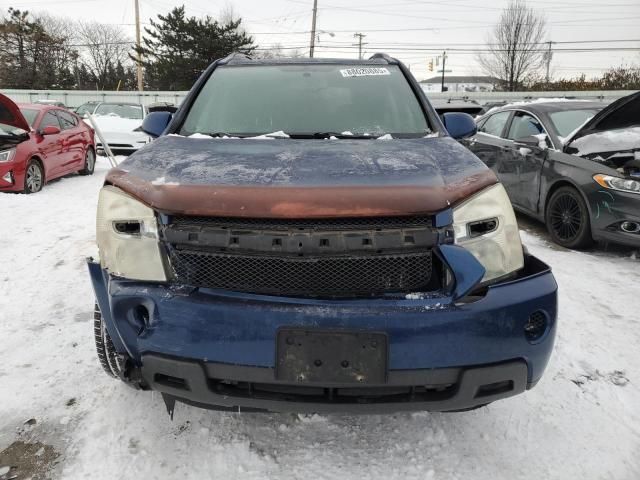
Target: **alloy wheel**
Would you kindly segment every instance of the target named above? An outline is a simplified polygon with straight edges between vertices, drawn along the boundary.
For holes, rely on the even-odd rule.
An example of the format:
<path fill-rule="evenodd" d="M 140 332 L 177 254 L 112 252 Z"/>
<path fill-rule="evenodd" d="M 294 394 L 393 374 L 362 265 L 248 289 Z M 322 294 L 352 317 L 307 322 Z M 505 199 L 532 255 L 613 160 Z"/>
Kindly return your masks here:
<path fill-rule="evenodd" d="M 26 180 L 25 180 L 27 188 L 30 193 L 35 193 L 39 191 L 42 187 L 42 172 L 39 166 L 35 163 L 31 163 L 27 169 Z"/>
<path fill-rule="evenodd" d="M 582 222 L 582 214 L 580 206 L 576 198 L 572 195 L 566 193 L 556 198 L 551 208 L 550 216 L 551 222 L 551 227 L 559 239 L 566 241 L 570 241 L 574 239 L 578 236 Z"/>

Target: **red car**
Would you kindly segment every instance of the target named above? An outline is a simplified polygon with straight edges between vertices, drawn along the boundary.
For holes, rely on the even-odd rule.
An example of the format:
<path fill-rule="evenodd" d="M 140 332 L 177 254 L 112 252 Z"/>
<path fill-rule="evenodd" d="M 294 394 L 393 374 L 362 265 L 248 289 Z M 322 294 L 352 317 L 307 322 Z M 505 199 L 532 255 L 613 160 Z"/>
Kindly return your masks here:
<path fill-rule="evenodd" d="M 75 114 L 65 109 L 50 105 L 34 104 L 17 105 L 7 97 L 0 94 L 0 191 L 35 193 L 41 190 L 44 184 L 53 179 L 75 172 L 85 175 L 92 175 L 95 165 L 95 144 L 94 131 Z"/>

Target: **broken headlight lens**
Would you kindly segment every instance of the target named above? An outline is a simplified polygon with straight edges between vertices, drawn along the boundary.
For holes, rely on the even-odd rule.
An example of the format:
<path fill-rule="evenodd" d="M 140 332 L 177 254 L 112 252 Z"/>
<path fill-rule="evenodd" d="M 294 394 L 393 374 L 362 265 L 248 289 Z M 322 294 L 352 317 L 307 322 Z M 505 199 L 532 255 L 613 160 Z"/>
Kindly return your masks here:
<path fill-rule="evenodd" d="M 114 275 L 130 279 L 153 281 L 167 281 L 158 242 L 158 231 L 156 218 L 153 210 L 116 187 L 110 186 L 104 186 L 100 191 L 97 216 L 97 232 L 96 236 L 100 255 L 100 265 Z"/>
<path fill-rule="evenodd" d="M 469 250 L 484 267 L 486 271 L 483 282 L 499 278 L 521 269 L 524 264 L 524 256 L 518 227 L 514 212 L 504 187 L 499 183 L 476 194 L 454 209 L 454 223 L 455 243 Z"/>
<path fill-rule="evenodd" d="M 14 158 L 16 150 L 17 149 L 14 148 L 0 152 L 0 163 L 9 162 Z"/>
<path fill-rule="evenodd" d="M 605 188 L 615 190 L 632 193 L 636 193 L 640 194 L 640 181 L 628 179 L 601 174 L 596 174 L 593 178 L 599 185 Z"/>

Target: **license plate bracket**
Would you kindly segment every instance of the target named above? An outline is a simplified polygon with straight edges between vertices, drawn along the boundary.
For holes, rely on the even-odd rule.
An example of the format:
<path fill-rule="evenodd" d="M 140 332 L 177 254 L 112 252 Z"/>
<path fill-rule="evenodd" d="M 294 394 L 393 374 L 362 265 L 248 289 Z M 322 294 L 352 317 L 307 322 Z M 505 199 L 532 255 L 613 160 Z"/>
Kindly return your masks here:
<path fill-rule="evenodd" d="M 384 384 L 387 378 L 388 340 L 386 333 L 366 331 L 308 329 L 292 327 L 283 327 L 278 330 L 276 350 L 276 380 L 294 383 L 313 383 L 326 385 L 343 384 L 351 385 Z"/>

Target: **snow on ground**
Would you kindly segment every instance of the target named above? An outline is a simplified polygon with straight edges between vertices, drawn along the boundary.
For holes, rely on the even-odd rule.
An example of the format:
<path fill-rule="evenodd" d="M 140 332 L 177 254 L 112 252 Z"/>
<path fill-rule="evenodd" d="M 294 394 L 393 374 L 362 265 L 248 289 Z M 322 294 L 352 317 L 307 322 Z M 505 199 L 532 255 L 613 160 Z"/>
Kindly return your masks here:
<path fill-rule="evenodd" d="M 604 479 L 631 480 L 640 478 L 640 288 L 640 263 L 630 250 L 573 252 L 552 246 L 535 228 L 522 234 L 530 250 L 553 266 L 560 288 L 559 330 L 555 351 L 545 376 L 534 390 L 469 413 L 423 413 L 382 416 L 313 416 L 219 413 L 177 404 L 174 422 L 170 422 L 159 394 L 137 392 L 105 376 L 95 358 L 92 334 L 92 293 L 83 258 L 94 253 L 94 219 L 97 194 L 107 167 L 102 158 L 93 177 L 71 176 L 52 183 L 36 196 L 0 194 L 0 452 L 18 441 L 51 445 L 60 455 L 50 474 L 53 478 L 74 479 L 152 478 L 349 479 Z"/>

